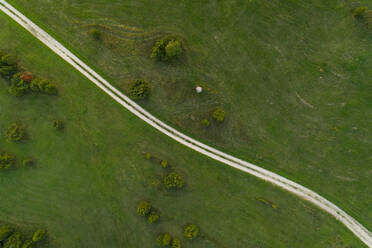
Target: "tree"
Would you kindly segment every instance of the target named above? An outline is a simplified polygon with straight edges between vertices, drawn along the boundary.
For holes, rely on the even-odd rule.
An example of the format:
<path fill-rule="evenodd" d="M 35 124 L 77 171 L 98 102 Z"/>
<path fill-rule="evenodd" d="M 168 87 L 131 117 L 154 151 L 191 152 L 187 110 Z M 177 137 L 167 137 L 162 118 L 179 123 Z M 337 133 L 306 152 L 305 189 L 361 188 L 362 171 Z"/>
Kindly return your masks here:
<path fill-rule="evenodd" d="M 172 242 L 172 246 L 170 247 L 175 248 L 181 248 L 181 243 L 179 239 L 178 238 L 174 238 Z"/>
<path fill-rule="evenodd" d="M 164 177 L 164 184 L 167 190 L 168 189 L 178 189 L 183 187 L 184 185 L 184 181 L 182 177 L 178 174 L 174 172 L 172 172 L 170 173 Z"/>
<path fill-rule="evenodd" d="M 178 40 L 173 40 L 169 41 L 165 48 L 166 57 L 171 58 L 178 57 L 182 52 L 182 46 L 180 41 Z"/>
<path fill-rule="evenodd" d="M 149 94 L 150 93 L 150 89 L 149 85 L 146 81 L 138 79 L 131 83 L 129 90 L 130 92 L 130 97 L 133 99 L 142 99 L 146 98 Z"/>
<path fill-rule="evenodd" d="M 11 235 L 13 231 L 11 227 L 7 226 L 0 226 L 0 242 L 4 241 L 5 240 Z"/>
<path fill-rule="evenodd" d="M 3 248 L 21 248 L 22 242 L 21 236 L 20 232 L 15 232 L 7 239 L 3 246 Z"/>
<path fill-rule="evenodd" d="M 157 244 L 160 246 L 164 247 L 168 247 L 171 243 L 172 238 L 170 234 L 169 233 L 165 233 L 163 234 L 159 234 L 157 237 Z"/>
<path fill-rule="evenodd" d="M 162 160 L 160 164 L 161 164 L 162 168 L 167 168 L 169 166 L 168 161 L 164 160 Z"/>
<path fill-rule="evenodd" d="M 145 216 L 149 214 L 151 210 L 151 208 L 152 208 L 150 203 L 146 201 L 141 201 L 138 206 L 137 209 L 137 213 L 142 216 Z"/>
<path fill-rule="evenodd" d="M 363 6 L 361 7 L 359 7 L 354 10 L 352 14 L 352 16 L 356 19 L 360 20 L 363 19 L 365 14 L 367 10 L 367 7 Z"/>
<path fill-rule="evenodd" d="M 98 41 L 99 40 L 101 39 L 101 35 L 100 31 L 94 28 L 89 31 L 91 32 L 89 32 L 92 38 Z"/>
<path fill-rule="evenodd" d="M 199 232 L 199 228 L 194 224 L 189 224 L 191 225 L 187 225 L 184 231 L 185 236 L 189 239 L 194 239 L 198 236 Z"/>
<path fill-rule="evenodd" d="M 26 134 L 23 125 L 16 123 L 12 123 L 8 128 L 6 133 L 7 137 L 7 140 L 11 142 L 17 142 L 22 141 L 25 137 Z"/>
<path fill-rule="evenodd" d="M 156 59 L 161 61 L 165 61 L 178 57 L 182 54 L 183 50 L 181 41 L 174 37 L 170 37 L 168 36 L 160 39 L 156 41 L 155 45 L 153 46 L 152 51 L 151 58 Z"/>
<path fill-rule="evenodd" d="M 222 108 L 218 107 L 217 107 L 213 113 L 213 118 L 218 122 L 223 122 L 225 117 L 225 112 Z"/>
<path fill-rule="evenodd" d="M 7 153 L 8 152 L 2 152 L 4 153 L 0 153 L 0 168 L 5 168 L 3 169 L 12 168 L 10 167 L 14 166 L 15 162 L 15 158 L 14 156 Z"/>
<path fill-rule="evenodd" d="M 42 238 L 43 240 L 46 234 L 46 231 L 41 229 L 39 229 L 33 234 L 32 241 L 34 242 L 38 242 L 42 240 Z"/>
<path fill-rule="evenodd" d="M 152 224 L 158 221 L 159 217 L 159 216 L 155 211 L 151 211 L 149 215 L 148 216 L 148 223 Z"/>

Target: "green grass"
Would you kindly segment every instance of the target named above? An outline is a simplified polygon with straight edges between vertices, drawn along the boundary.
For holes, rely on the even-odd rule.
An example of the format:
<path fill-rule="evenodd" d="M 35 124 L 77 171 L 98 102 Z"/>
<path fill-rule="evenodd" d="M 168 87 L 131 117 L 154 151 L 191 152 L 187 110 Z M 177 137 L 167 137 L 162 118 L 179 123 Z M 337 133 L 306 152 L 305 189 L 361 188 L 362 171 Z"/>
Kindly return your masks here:
<path fill-rule="evenodd" d="M 9 53 L 16 55 L 22 67 L 54 82 L 59 88 L 59 97 L 44 96 L 12 97 L 7 92 L 7 82 L 0 80 L 0 130 L 5 130 L 10 123 L 19 121 L 25 124 L 28 134 L 28 140 L 20 144 L 9 143 L 0 137 L 0 148 L 17 155 L 19 164 L 22 158 L 32 156 L 38 161 L 36 167 L 6 171 L 0 171 L 0 220 L 25 226 L 41 226 L 47 228 L 51 246 L 58 247 L 144 247 L 153 247 L 157 232 L 168 231 L 182 239 L 184 246 L 197 248 L 250 247 L 365 247 L 345 227 L 328 215 L 292 195 L 255 178 L 204 157 L 176 143 L 150 127 L 120 106 L 31 36 L 1 12 L 0 17 L 0 47 Z M 186 179 L 185 189 L 179 192 L 169 192 L 158 189 L 157 185 L 163 173 L 160 164 L 155 164 L 145 159 L 147 151 L 161 159 L 167 160 L 173 168 Z M 152 226 L 136 214 L 136 204 L 143 199 L 150 200 L 161 212 L 160 223 Z M 203 237 L 190 243 L 182 237 L 182 226 L 188 223 L 195 223 L 200 226 Z M 55 130 L 51 122 L 56 119 L 64 121 L 65 128 L 61 133 Z M 276 204 L 276 209 L 259 200 L 260 197 Z"/>
<path fill-rule="evenodd" d="M 107 78 L 126 92 L 130 81 L 136 78 L 143 78 L 152 82 L 151 100 L 140 102 L 147 110 L 181 130 L 216 147 L 285 176 L 314 190 L 344 209 L 368 228 L 372 230 L 372 190 L 370 186 L 372 171 L 371 144 L 372 137 L 371 74 L 372 57 L 371 40 L 369 29 L 351 17 L 351 11 L 355 4 L 345 0 L 255 1 L 240 0 L 176 1 L 125 1 L 113 0 L 47 1 L 10 0 L 34 20 L 55 35 Z M 152 44 L 157 37 L 170 33 L 177 35 L 184 39 L 187 55 L 173 66 L 154 62 L 149 59 Z M 211 113 L 218 105 L 226 109 L 226 120 L 221 126 L 214 123 L 207 130 L 200 122 L 206 118 L 211 119 Z M 97 42 L 89 36 L 90 27 L 98 28 L 102 34 L 102 42 Z M 201 80 L 205 91 L 200 97 L 193 93 L 193 88 Z"/>

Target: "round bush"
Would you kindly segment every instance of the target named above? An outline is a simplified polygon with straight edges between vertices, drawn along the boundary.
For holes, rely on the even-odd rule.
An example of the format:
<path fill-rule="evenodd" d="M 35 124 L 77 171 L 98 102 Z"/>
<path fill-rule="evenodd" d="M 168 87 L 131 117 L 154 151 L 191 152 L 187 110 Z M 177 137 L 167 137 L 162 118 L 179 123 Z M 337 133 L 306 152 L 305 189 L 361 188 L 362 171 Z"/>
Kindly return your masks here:
<path fill-rule="evenodd" d="M 6 169 L 11 167 L 15 165 L 15 158 L 14 156 L 7 153 L 8 152 L 2 152 L 4 153 L 0 153 L 0 168 L 2 168 Z"/>
<path fill-rule="evenodd" d="M 96 40 L 100 40 L 101 39 L 101 35 L 100 31 L 94 28 L 95 29 L 91 29 L 89 33 L 90 33 L 91 37 Z"/>
<path fill-rule="evenodd" d="M 183 187 L 184 185 L 184 181 L 182 177 L 178 174 L 174 172 L 170 173 L 164 177 L 164 184 L 167 189 L 178 189 Z"/>
<path fill-rule="evenodd" d="M 130 93 L 130 97 L 133 99 L 142 99 L 147 98 L 150 92 L 150 88 L 149 85 L 146 81 L 142 80 L 136 80 L 132 82 L 129 89 Z"/>
<path fill-rule="evenodd" d="M 202 121 L 202 125 L 206 127 L 209 127 L 210 126 L 210 122 L 206 119 L 203 119 Z"/>
<path fill-rule="evenodd" d="M 164 160 L 162 160 L 160 164 L 161 164 L 162 168 L 167 168 L 169 166 L 168 161 Z"/>
<path fill-rule="evenodd" d="M 180 41 L 176 40 L 172 40 L 170 41 L 169 41 L 165 48 L 165 52 L 167 57 L 169 58 L 173 58 L 178 56 L 181 55 L 182 51 L 182 47 Z"/>
<path fill-rule="evenodd" d="M 168 247 L 171 243 L 171 239 L 172 241 L 171 235 L 168 233 L 164 233 L 166 234 L 159 234 L 157 237 L 157 243 L 158 245 L 164 247 Z"/>
<path fill-rule="evenodd" d="M 164 37 L 156 41 L 155 45 L 153 46 L 152 51 L 151 58 L 163 61 L 166 61 L 177 57 L 181 55 L 183 51 L 182 44 L 177 38 L 173 37 Z"/>
<path fill-rule="evenodd" d="M 225 117 L 225 111 L 221 108 L 218 107 L 213 113 L 213 118 L 218 122 L 223 122 Z"/>
<path fill-rule="evenodd" d="M 181 243 L 179 239 L 178 238 L 174 238 L 172 242 L 172 246 L 170 247 L 175 248 L 181 248 Z"/>
<path fill-rule="evenodd" d="M 194 224 L 191 224 L 187 226 L 186 227 L 184 231 L 185 236 L 189 239 L 194 239 L 198 236 L 199 232 L 199 228 Z"/>
<path fill-rule="evenodd" d="M 364 16 L 366 11 L 367 11 L 367 7 L 363 6 L 361 7 L 359 7 L 354 10 L 352 14 L 353 17 L 357 19 L 363 19 Z"/>
<path fill-rule="evenodd" d="M 25 130 L 23 126 L 17 123 L 12 123 L 8 128 L 6 133 L 7 139 L 8 141 L 13 142 L 17 142 L 23 140 L 25 137 Z"/>
<path fill-rule="evenodd" d="M 138 206 L 137 209 L 137 213 L 142 216 L 145 216 L 149 214 L 151 210 L 151 204 L 149 202 L 145 201 L 141 201 Z"/>
<path fill-rule="evenodd" d="M 151 158 L 152 157 L 150 153 L 147 153 L 145 156 L 146 159 L 150 160 Z"/>
<path fill-rule="evenodd" d="M 34 242 L 38 242 L 42 240 L 42 238 L 43 240 L 46 234 L 46 231 L 41 229 L 39 229 L 33 234 L 32 241 Z"/>
<path fill-rule="evenodd" d="M 153 211 L 152 210 L 148 216 L 148 223 L 152 224 L 158 221 L 159 217 L 159 215 L 155 212 Z"/>

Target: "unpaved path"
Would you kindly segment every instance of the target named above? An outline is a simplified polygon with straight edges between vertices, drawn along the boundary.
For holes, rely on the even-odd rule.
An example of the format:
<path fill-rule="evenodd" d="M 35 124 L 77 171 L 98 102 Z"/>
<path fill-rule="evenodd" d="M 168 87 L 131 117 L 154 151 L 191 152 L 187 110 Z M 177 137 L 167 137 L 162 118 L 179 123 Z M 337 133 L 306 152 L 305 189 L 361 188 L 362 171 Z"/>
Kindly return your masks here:
<path fill-rule="evenodd" d="M 149 113 L 133 101 L 119 91 L 58 42 L 47 33 L 18 11 L 4 0 L 0 0 L 0 10 L 2 11 L 27 30 L 33 35 L 85 76 L 108 95 L 124 107 L 144 121 L 169 137 L 190 148 L 213 159 L 262 179 L 282 188 L 312 203 L 332 215 L 341 222 L 363 242 L 370 248 L 372 248 L 372 233 L 363 226 L 357 221 L 331 202 L 309 189 L 302 186 L 279 175 L 245 161 L 239 159 L 215 149 L 179 132 L 158 119 Z"/>

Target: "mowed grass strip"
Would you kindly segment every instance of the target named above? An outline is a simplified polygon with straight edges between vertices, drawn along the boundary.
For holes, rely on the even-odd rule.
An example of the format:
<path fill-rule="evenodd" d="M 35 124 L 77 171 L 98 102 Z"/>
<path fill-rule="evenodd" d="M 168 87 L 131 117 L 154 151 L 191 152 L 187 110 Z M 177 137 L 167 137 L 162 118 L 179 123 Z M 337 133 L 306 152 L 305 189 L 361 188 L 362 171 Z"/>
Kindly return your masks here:
<path fill-rule="evenodd" d="M 29 34 L 3 14 L 0 14 L 0 47 L 10 54 L 16 55 L 21 65 L 36 74 L 48 78 L 57 85 L 60 93 L 58 97 L 32 96 L 17 98 L 10 96 L 7 91 L 7 82 L 0 80 L 0 130 L 5 130 L 10 123 L 17 121 L 24 123 L 30 138 L 21 144 L 9 143 L 0 138 L 0 147 L 16 155 L 19 159 L 33 155 L 37 162 L 35 168 L 19 169 L 0 172 L 0 217 L 3 221 L 22 224 L 35 224 L 46 227 L 55 247 L 155 247 L 156 233 L 168 231 L 182 240 L 184 246 L 200 248 L 217 247 L 340 247 L 364 247 L 343 225 L 328 215 L 295 197 L 255 178 L 208 159 L 178 144 L 152 129 L 113 101 Z M 178 192 L 169 192 L 157 189 L 163 172 L 160 165 L 147 161 L 143 155 L 148 152 L 167 161 L 186 181 L 185 189 Z M 136 214 L 136 206 L 141 199 L 146 199 L 159 209 L 161 216 L 160 223 L 152 226 Z M 188 223 L 195 223 L 200 227 L 203 237 L 191 243 L 183 238 L 182 227 Z M 63 131 L 57 132 L 52 125 L 54 119 L 64 120 L 65 126 Z M 276 204 L 275 208 L 258 199 L 263 199 Z"/>

